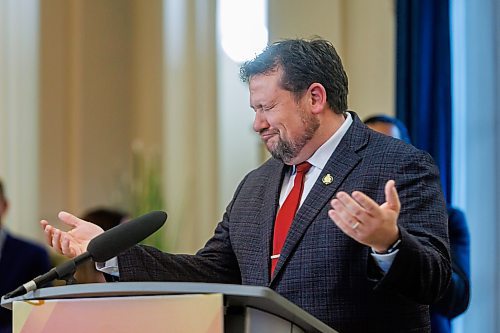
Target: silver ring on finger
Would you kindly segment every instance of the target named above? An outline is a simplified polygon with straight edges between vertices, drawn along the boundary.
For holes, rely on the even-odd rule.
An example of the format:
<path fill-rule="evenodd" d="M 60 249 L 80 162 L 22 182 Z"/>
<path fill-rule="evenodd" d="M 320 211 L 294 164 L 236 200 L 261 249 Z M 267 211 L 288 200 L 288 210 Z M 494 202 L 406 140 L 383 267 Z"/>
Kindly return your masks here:
<path fill-rule="evenodd" d="M 360 223 L 361 222 L 357 222 L 353 224 L 352 223 L 351 228 L 354 230 L 359 227 Z"/>

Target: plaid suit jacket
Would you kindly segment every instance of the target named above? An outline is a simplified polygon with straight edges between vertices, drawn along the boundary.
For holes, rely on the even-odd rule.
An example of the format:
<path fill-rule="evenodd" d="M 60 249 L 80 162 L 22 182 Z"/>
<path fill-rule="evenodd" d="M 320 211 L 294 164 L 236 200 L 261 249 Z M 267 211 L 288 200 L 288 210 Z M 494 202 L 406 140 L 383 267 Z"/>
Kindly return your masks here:
<path fill-rule="evenodd" d="M 271 159 L 257 169 L 250 172 L 239 185 L 214 235 L 196 255 L 171 255 L 149 247 L 137 246 L 119 256 L 120 281 L 197 281 L 265 286 L 269 287 L 340 332 L 429 332 L 429 304 L 436 301 L 443 293 L 450 280 L 451 269 L 447 230 L 447 211 L 440 186 L 438 171 L 429 155 L 403 142 L 369 130 L 353 112 L 354 121 L 322 172 L 295 217 L 273 276 L 269 276 L 273 225 L 276 214 L 282 179 L 288 167 L 278 160 Z M 350 192 L 357 190 L 364 192 L 380 204 L 385 201 L 384 186 L 389 179 L 395 179 L 402 206 L 398 221 L 401 237 L 400 248 L 389 271 L 384 275 L 371 257 L 369 248 L 346 236 L 328 217 L 329 203 L 338 191 Z M 333 176 L 333 183 L 325 185 L 321 179 L 326 174 Z"/>

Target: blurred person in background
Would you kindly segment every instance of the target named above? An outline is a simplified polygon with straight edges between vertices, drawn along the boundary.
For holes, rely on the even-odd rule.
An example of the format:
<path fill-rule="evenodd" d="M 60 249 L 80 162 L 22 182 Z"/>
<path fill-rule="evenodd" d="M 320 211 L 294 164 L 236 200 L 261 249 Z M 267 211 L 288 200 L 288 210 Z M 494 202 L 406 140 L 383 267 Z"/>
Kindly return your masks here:
<path fill-rule="evenodd" d="M 103 207 L 99 207 L 97 208 L 93 208 L 88 210 L 83 214 L 82 218 L 88 221 L 98 225 L 105 231 L 110 229 L 126 221 L 130 217 L 126 213 L 119 210 L 113 208 Z"/>
<path fill-rule="evenodd" d="M 452 332 L 451 322 L 453 318 L 465 312 L 468 307 L 470 299 L 470 237 L 464 213 L 457 208 L 448 205 L 448 228 L 451 251 L 452 263 L 452 280 L 444 296 L 430 308 L 431 314 L 431 327 L 432 333 L 447 333 Z M 364 121 L 367 126 L 374 130 L 386 135 L 391 136 L 411 144 L 411 141 L 406 127 L 402 122 L 395 118 L 385 115 L 376 115 L 368 118 Z"/>
<path fill-rule="evenodd" d="M 9 205 L 2 181 L 0 179 L 0 295 L 2 296 L 18 287 L 18 286 L 31 280 L 37 276 L 46 273 L 51 267 L 47 251 L 41 246 L 30 241 L 19 238 L 14 236 L 6 230 L 3 224 L 3 219 L 7 212 Z M 0 333 L 12 332 L 12 312 L 4 308 L 0 308 Z"/>

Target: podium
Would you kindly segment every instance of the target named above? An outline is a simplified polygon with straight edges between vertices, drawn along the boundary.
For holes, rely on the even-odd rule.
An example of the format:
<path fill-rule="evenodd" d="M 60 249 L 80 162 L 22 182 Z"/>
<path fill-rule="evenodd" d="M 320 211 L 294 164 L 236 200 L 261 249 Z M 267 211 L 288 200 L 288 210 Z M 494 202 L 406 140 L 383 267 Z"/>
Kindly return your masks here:
<path fill-rule="evenodd" d="M 267 287 L 220 284 L 176 282 L 117 282 L 111 283 L 80 284 L 39 289 L 25 295 L 6 300 L 2 298 L 1 306 L 13 310 L 14 325 L 13 332 L 41 332 L 126 332 L 225 333 L 271 333 L 337 332 L 330 327 Z"/>

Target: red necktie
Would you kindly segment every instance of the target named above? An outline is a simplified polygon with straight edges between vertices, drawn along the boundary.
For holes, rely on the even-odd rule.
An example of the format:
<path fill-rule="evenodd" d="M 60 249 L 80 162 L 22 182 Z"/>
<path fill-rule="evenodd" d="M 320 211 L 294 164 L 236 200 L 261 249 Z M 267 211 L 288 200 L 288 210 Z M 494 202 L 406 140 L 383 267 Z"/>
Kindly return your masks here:
<path fill-rule="evenodd" d="M 299 205 L 301 196 L 303 191 L 304 179 L 305 174 L 307 173 L 311 166 L 307 161 L 296 165 L 296 174 L 293 187 L 278 212 L 274 226 L 273 245 L 273 250 L 271 258 L 271 277 L 273 274 L 276 266 L 278 262 L 281 251 L 286 239 L 287 234 Z"/>

